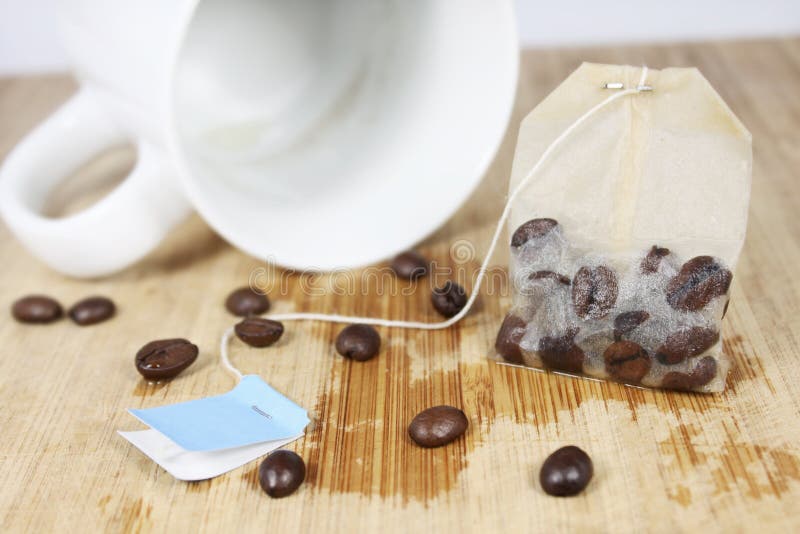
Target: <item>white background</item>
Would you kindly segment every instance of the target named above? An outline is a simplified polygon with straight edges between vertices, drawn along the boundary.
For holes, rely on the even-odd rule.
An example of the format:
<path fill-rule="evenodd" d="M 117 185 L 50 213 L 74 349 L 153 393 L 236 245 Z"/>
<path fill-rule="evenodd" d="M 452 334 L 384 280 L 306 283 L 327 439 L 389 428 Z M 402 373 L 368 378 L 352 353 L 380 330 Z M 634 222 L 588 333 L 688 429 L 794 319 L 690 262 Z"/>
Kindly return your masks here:
<path fill-rule="evenodd" d="M 516 0 L 521 39 L 524 46 L 570 46 L 574 45 L 697 40 L 769 36 L 800 35 L 800 0 Z M 53 13 L 57 0 L 0 0 L 0 75 L 67 69 L 66 61 L 59 48 Z"/>

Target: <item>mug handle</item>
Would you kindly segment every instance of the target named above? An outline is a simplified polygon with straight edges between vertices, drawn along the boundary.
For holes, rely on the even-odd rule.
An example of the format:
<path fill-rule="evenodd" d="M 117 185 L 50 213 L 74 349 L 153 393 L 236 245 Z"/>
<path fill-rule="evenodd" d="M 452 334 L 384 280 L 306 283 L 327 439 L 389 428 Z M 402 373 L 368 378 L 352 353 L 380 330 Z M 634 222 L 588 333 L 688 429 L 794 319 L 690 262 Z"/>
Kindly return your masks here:
<path fill-rule="evenodd" d="M 48 192 L 62 179 L 95 156 L 127 140 L 126 135 L 102 109 L 95 94 L 83 87 L 79 92 L 23 139 L 9 155 L 0 171 L 0 212 L 13 232 L 29 251 L 57 271 L 76 277 L 94 277 L 109 274 L 130 265 L 155 248 L 168 232 L 190 212 L 189 204 L 178 188 L 173 170 L 166 165 L 167 158 L 152 144 L 143 140 L 137 142 L 137 162 L 127 178 L 108 195 L 84 211 L 62 218 L 47 218 L 37 212 L 45 202 Z"/>

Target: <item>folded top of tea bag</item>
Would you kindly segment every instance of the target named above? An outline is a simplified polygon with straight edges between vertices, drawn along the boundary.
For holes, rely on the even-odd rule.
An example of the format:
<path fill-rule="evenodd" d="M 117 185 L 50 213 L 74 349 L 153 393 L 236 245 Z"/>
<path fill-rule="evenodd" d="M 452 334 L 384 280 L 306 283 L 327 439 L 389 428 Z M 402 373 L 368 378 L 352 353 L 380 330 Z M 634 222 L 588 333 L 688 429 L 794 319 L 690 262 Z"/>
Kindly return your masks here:
<path fill-rule="evenodd" d="M 717 256 L 733 269 L 741 247 L 746 227 L 752 160 L 750 134 L 697 69 L 691 68 L 670 68 L 662 70 L 649 70 L 646 83 L 654 90 L 610 103 L 572 133 L 545 162 L 513 207 L 508 228 L 513 232 L 521 223 L 536 217 L 553 217 L 570 229 L 570 239 L 576 246 L 608 251 L 645 250 L 657 243 L 687 258 L 703 254 Z M 521 126 L 511 179 L 510 190 L 523 179 L 551 143 L 581 115 L 615 91 L 604 87 L 606 83 L 621 82 L 625 88 L 636 87 L 643 69 L 639 67 L 584 63 L 524 119 Z"/>

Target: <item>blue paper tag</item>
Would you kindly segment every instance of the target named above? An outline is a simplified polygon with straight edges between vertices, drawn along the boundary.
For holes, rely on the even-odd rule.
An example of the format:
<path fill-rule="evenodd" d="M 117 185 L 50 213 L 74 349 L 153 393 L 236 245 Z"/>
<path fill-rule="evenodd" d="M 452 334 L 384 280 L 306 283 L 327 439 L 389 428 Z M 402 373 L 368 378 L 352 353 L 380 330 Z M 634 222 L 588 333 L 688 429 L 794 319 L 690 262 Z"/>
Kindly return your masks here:
<path fill-rule="evenodd" d="M 256 375 L 246 375 L 234 389 L 225 394 L 182 403 L 148 409 L 129 409 L 130 413 L 183 448 L 190 451 L 211 451 L 239 447 L 256 443 L 294 437 L 301 433 L 310 421 L 304 409 L 273 389 Z"/>

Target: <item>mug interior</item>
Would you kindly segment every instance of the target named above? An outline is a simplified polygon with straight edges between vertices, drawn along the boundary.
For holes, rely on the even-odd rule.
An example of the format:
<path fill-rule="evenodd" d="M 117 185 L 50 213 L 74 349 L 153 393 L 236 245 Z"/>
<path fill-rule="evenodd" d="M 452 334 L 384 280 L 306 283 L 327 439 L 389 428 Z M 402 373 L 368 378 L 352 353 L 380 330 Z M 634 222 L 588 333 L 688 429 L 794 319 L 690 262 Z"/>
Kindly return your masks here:
<path fill-rule="evenodd" d="M 229 241 L 253 255 L 289 267 L 328 270 L 367 264 L 387 257 L 425 237 L 453 213 L 479 181 L 501 141 L 513 103 L 517 69 L 517 45 L 510 3 L 479 0 L 406 2 L 392 0 L 206 0 L 199 3 L 178 57 L 171 96 L 176 148 L 187 193 L 203 216 Z"/>

